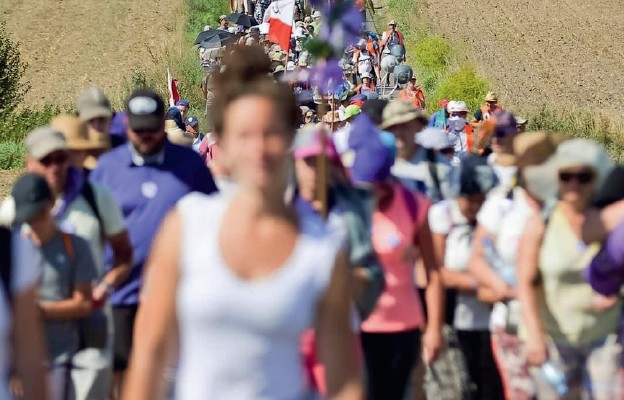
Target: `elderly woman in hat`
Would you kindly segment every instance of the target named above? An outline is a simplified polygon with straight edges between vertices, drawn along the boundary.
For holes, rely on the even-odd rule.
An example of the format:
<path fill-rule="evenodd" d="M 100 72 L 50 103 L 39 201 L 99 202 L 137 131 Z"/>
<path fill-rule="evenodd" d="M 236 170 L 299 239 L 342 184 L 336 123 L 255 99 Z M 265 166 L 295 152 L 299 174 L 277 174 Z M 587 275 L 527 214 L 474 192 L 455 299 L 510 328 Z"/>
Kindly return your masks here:
<path fill-rule="evenodd" d="M 534 215 L 528 219 L 520 244 L 518 268 L 519 295 L 526 333 L 527 359 L 530 364 L 541 368 L 535 373 L 539 399 L 568 398 L 614 399 L 617 376 L 621 367 L 619 356 L 621 348 L 615 341 L 615 333 L 621 313 L 621 298 L 613 301 L 597 297 L 583 276 L 583 272 L 599 249 L 598 243 L 585 243 L 582 239 L 582 227 L 588 213 L 592 196 L 604 181 L 613 164 L 607 153 L 600 145 L 588 139 L 573 139 L 560 144 L 553 158 L 535 174 L 541 177 L 552 175 L 558 189 L 557 200 L 540 215 Z"/>
<path fill-rule="evenodd" d="M 358 94 L 367 95 L 371 93 L 379 93 L 375 85 L 372 80 L 372 75 L 367 72 L 361 74 L 362 83 L 355 88 L 355 92 Z"/>
<path fill-rule="evenodd" d="M 491 193 L 477 216 L 477 227 L 473 241 L 473 251 L 468 269 L 478 284 L 478 296 L 482 300 L 493 304 L 490 323 L 492 346 L 507 400 L 531 400 L 535 393 L 535 386 L 529 372 L 526 360 L 524 343 L 517 334 L 517 328 L 520 318 L 519 303 L 516 298 L 517 279 L 516 268 L 519 256 L 519 242 L 529 218 L 534 215 L 538 215 L 544 204 L 544 188 L 550 188 L 552 181 L 535 173 L 535 168 L 545 162 L 554 152 L 564 137 L 540 132 L 533 132 L 523 134 L 515 138 L 512 146 L 504 146 L 496 157 L 497 166 L 516 169 L 516 183 L 510 187 L 502 185 Z"/>

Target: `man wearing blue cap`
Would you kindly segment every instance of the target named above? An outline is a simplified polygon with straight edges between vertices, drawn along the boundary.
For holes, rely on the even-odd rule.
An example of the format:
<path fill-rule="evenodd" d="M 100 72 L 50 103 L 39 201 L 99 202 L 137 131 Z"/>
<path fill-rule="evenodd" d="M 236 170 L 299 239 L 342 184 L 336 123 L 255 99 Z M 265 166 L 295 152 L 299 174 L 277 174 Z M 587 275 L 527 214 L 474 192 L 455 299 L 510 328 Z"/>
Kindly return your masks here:
<path fill-rule="evenodd" d="M 187 100 L 181 99 L 176 104 L 176 106 L 180 112 L 183 120 L 186 119 L 188 111 L 190 108 L 190 104 Z"/>
<path fill-rule="evenodd" d="M 192 134 L 194 138 L 192 145 L 193 150 L 199 153 L 199 148 L 204 136 L 199 130 L 199 119 L 195 116 L 189 116 L 185 121 L 186 128 L 186 132 L 188 132 Z"/>

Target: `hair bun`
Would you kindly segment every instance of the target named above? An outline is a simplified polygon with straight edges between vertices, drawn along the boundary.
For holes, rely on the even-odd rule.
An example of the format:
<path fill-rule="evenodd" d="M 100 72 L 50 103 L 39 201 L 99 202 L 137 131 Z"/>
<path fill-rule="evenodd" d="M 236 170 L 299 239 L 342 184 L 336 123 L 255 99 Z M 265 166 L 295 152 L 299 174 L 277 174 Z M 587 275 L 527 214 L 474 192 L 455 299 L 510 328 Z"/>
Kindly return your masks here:
<path fill-rule="evenodd" d="M 221 73 L 216 76 L 215 84 L 220 87 L 226 86 L 232 84 L 243 84 L 253 82 L 262 79 L 267 79 L 272 71 L 270 60 L 261 47 L 257 46 L 242 46 L 224 57 L 224 63 L 225 67 Z"/>

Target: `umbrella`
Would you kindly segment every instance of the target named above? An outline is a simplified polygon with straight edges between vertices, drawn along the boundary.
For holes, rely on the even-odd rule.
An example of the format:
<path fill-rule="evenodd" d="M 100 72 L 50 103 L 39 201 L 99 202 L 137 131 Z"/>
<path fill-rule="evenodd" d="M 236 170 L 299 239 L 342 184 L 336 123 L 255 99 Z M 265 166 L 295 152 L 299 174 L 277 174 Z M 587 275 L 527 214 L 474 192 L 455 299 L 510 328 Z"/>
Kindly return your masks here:
<path fill-rule="evenodd" d="M 202 41 L 202 42 L 198 44 L 205 49 L 217 49 L 227 45 L 227 43 L 232 39 L 228 38 L 223 39 L 218 36 L 213 36 L 207 38 Z"/>
<path fill-rule="evenodd" d="M 228 15 L 226 19 L 234 24 L 242 26 L 246 28 L 250 28 L 252 26 L 256 26 L 260 24 L 252 17 L 245 14 L 237 13 L 232 13 Z"/>
<path fill-rule="evenodd" d="M 233 35 L 227 31 L 219 30 L 214 30 L 210 30 L 204 31 L 199 34 L 195 42 L 197 44 L 205 48 L 216 48 L 224 46 L 227 42 Z"/>

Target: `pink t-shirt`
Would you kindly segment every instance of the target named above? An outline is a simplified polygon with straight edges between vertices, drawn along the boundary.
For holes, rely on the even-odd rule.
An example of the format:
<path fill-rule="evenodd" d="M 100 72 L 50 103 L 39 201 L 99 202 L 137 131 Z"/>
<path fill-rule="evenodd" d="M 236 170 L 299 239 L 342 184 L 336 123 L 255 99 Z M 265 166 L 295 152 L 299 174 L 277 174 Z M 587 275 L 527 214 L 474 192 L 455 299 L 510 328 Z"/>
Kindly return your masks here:
<path fill-rule="evenodd" d="M 394 195 L 391 205 L 384 211 L 374 211 L 372 225 L 372 241 L 375 251 L 384 270 L 386 285 L 385 289 L 379 299 L 375 309 L 368 319 L 363 322 L 361 327 L 363 332 L 398 332 L 420 328 L 424 325 L 424 316 L 421 302 L 414 284 L 414 262 L 413 257 L 409 257 L 418 226 L 410 212 L 400 185 L 396 184 L 394 188 Z M 424 206 L 418 201 L 419 208 Z"/>

